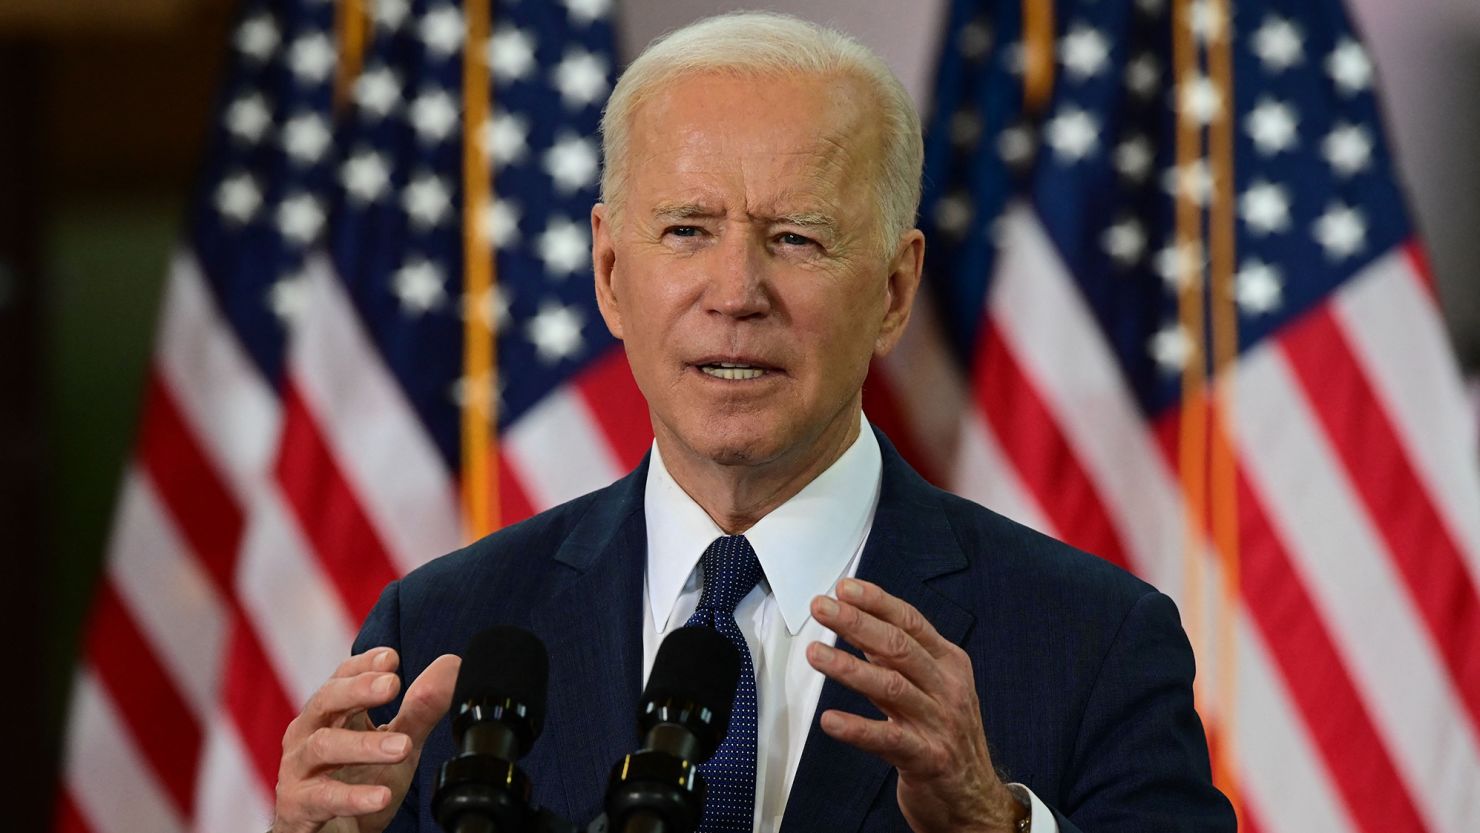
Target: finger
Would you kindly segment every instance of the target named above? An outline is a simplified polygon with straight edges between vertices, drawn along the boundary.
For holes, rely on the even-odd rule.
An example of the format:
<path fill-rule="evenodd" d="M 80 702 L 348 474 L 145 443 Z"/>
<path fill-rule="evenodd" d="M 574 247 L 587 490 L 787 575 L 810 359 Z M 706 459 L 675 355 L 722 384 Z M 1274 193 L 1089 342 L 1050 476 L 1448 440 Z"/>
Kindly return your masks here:
<path fill-rule="evenodd" d="M 342 662 L 331 676 L 335 678 L 346 677 L 353 677 L 369 671 L 393 671 L 398 664 L 399 658 L 395 650 L 387 647 L 376 647 L 350 657 Z"/>
<path fill-rule="evenodd" d="M 836 588 L 839 599 L 854 605 L 872 615 L 901 629 L 937 658 L 945 656 L 956 646 L 943 637 L 915 607 L 870 582 L 854 578 L 845 578 L 839 582 Z"/>
<path fill-rule="evenodd" d="M 434 726 L 447 712 L 450 706 L 457 675 L 461 661 L 459 657 L 449 654 L 438 657 L 420 674 L 407 690 L 399 712 L 389 726 L 391 731 L 404 733 L 410 737 L 415 747 L 419 749 Z"/>
<path fill-rule="evenodd" d="M 820 726 L 829 736 L 882 759 L 902 772 L 908 772 L 916 769 L 916 763 L 923 758 L 927 750 L 926 742 L 919 736 L 894 721 L 873 720 L 857 715 L 836 710 L 827 710 L 820 718 Z"/>
<path fill-rule="evenodd" d="M 821 673 L 864 696 L 888 716 L 929 723 L 938 710 L 933 699 L 913 683 L 899 671 L 866 662 L 846 652 L 814 641 L 808 648 L 807 657 L 810 664 Z"/>
<path fill-rule="evenodd" d="M 303 735 L 325 726 L 343 725 L 359 712 L 390 702 L 400 690 L 400 678 L 393 672 L 367 671 L 352 677 L 333 677 L 317 690 L 305 706 L 303 712 L 294 722 Z"/>
<path fill-rule="evenodd" d="M 401 762 L 411 750 L 410 738 L 400 733 L 369 731 L 324 727 L 315 731 L 299 744 L 285 754 L 281 776 L 293 779 L 306 778 L 327 769 L 332 769 L 347 765 L 370 764 L 392 764 Z"/>
<path fill-rule="evenodd" d="M 315 822 L 325 822 L 335 818 L 359 816 L 378 812 L 386 808 L 391 800 L 391 789 L 382 785 L 355 785 L 341 782 L 325 775 L 298 783 L 288 795 L 279 797 L 279 805 L 288 810 L 279 814 L 305 818 Z"/>
<path fill-rule="evenodd" d="M 899 671 L 925 691 L 936 691 L 942 684 L 942 671 L 935 658 L 912 636 L 899 626 L 883 620 L 851 603 L 820 596 L 813 599 L 812 614 L 821 624 L 837 633 L 839 637 L 863 651 L 871 661 Z"/>

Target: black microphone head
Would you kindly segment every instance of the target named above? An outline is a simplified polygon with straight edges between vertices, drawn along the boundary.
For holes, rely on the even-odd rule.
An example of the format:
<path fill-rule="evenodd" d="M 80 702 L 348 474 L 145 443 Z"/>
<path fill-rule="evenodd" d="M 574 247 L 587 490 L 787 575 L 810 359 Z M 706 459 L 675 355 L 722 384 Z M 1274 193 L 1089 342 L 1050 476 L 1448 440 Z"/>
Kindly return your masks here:
<path fill-rule="evenodd" d="M 510 716 L 528 722 L 529 735 L 525 751 L 542 730 L 545 714 L 548 683 L 548 654 L 540 639 L 528 631 L 513 626 L 496 626 L 475 634 L 467 646 L 455 685 L 453 702 L 461 717 L 470 704 L 481 704 L 479 708 L 515 712 Z M 455 719 L 454 729 L 460 743 L 461 733 Z"/>
<path fill-rule="evenodd" d="M 639 720 L 644 733 L 660 722 L 682 722 L 701 742 L 701 751 L 694 763 L 705 761 L 718 746 L 727 731 L 742 664 L 740 656 L 728 639 L 709 627 L 691 626 L 676 630 L 666 637 L 660 646 L 641 701 Z"/>

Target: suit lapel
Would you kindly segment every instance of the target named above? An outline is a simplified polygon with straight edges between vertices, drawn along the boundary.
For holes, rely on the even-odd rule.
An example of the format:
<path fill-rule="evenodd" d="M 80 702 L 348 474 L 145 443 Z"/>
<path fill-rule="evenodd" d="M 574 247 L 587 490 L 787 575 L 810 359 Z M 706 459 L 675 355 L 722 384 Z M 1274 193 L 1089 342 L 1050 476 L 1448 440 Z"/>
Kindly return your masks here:
<path fill-rule="evenodd" d="M 933 580 L 965 569 L 968 564 L 939 502 L 939 493 L 912 471 L 882 434 L 877 433 L 884 458 L 880 499 L 857 574 L 915 606 L 945 638 L 961 644 L 975 619 L 971 614 L 930 586 Z M 781 833 L 825 830 L 846 833 L 859 830 L 867 813 L 892 769 L 885 761 L 831 739 L 819 727 L 819 717 L 830 708 L 878 719 L 883 716 L 866 698 L 828 679 L 824 684 L 784 814 Z M 858 650 L 840 640 L 838 647 L 859 655 Z"/>
<path fill-rule="evenodd" d="M 647 461 L 599 496 L 559 549 L 554 559 L 570 569 L 569 577 L 552 595 L 551 603 L 533 615 L 533 626 L 545 641 L 551 657 L 549 686 L 550 740 L 566 798 L 565 816 L 578 819 L 598 811 L 611 766 L 637 747 L 636 711 L 642 683 L 642 581 L 647 543 L 642 501 Z"/>

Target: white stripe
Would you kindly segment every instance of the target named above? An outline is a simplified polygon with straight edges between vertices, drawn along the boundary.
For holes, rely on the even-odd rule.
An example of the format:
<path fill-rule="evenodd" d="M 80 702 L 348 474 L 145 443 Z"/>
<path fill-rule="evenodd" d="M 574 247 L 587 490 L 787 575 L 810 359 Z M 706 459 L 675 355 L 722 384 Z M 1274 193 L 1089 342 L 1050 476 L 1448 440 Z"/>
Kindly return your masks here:
<path fill-rule="evenodd" d="M 272 826 L 273 808 L 269 800 L 271 792 L 260 781 L 242 745 L 234 723 L 229 718 L 212 721 L 203 750 L 196 794 L 195 815 L 192 828 L 196 833 L 261 833 Z"/>
<path fill-rule="evenodd" d="M 1377 261 L 1338 293 L 1332 310 L 1384 409 L 1392 419 L 1405 451 L 1468 563 L 1472 583 L 1480 579 L 1480 456 L 1475 423 L 1439 313 L 1401 250 Z"/>
<path fill-rule="evenodd" d="M 314 414 L 320 434 L 402 574 L 460 545 L 462 532 L 456 492 L 440 453 L 362 326 L 351 301 L 326 258 L 319 255 L 308 262 L 310 313 L 296 331 L 289 361 L 294 381 Z"/>
<path fill-rule="evenodd" d="M 89 669 L 85 667 L 77 678 L 70 717 L 64 764 L 65 778 L 71 795 L 79 810 L 96 833 L 148 831 L 152 833 L 171 833 L 184 830 L 182 821 L 162 787 L 125 733 L 123 718 Z"/>
<path fill-rule="evenodd" d="M 989 304 L 992 325 L 998 328 L 1024 373 L 1031 378 L 1097 491 L 1138 575 L 1175 597 L 1181 591 L 1184 533 L 1179 489 L 1148 429 L 1098 324 L 1033 211 L 1017 203 L 1004 213 L 1005 241 Z"/>
<path fill-rule="evenodd" d="M 1476 822 L 1467 794 L 1480 767 L 1474 732 L 1443 665 L 1378 535 L 1340 468 L 1282 354 L 1270 344 L 1247 353 L 1237 376 L 1238 442 L 1251 484 L 1262 496 L 1272 527 L 1288 547 L 1295 571 L 1302 575 L 1411 794 L 1425 798 L 1418 807 L 1436 830 L 1474 829 Z"/>
<path fill-rule="evenodd" d="M 1358 830 L 1322 761 L 1316 753 L 1317 745 L 1300 716 L 1292 710 L 1292 699 L 1278 666 L 1273 662 L 1257 628 L 1245 612 L 1238 631 L 1239 667 L 1237 742 L 1241 783 L 1244 797 L 1258 812 L 1267 833 L 1317 833 Z"/>
<path fill-rule="evenodd" d="M 523 487 L 535 510 L 541 511 L 608 485 L 626 472 L 602 438 L 599 425 L 582 398 L 570 385 L 553 392 L 523 416 L 506 432 L 502 448 L 509 466 Z"/>
<path fill-rule="evenodd" d="M 216 691 L 222 664 L 226 625 L 225 605 L 212 582 L 178 534 L 177 528 L 164 510 L 147 478 L 135 468 L 126 472 L 106 562 L 112 582 L 174 683 L 179 687 L 204 725 L 217 710 Z"/>
<path fill-rule="evenodd" d="M 1003 452 L 992 428 L 974 405 L 969 408 L 961 434 L 958 457 L 952 473 L 951 488 L 953 492 L 983 505 L 1011 519 L 1051 536 L 1058 534 L 1034 495 L 1021 481 L 1016 470 Z"/>
<path fill-rule="evenodd" d="M 273 392 L 234 337 L 232 328 L 220 315 L 192 254 L 181 252 L 173 260 L 164 305 L 155 360 L 182 412 L 210 458 L 240 499 L 265 473 L 275 448 L 280 410 Z"/>
<path fill-rule="evenodd" d="M 346 611 L 334 586 L 323 573 L 281 494 L 272 483 L 254 503 L 238 570 L 238 592 L 243 606 L 250 618 L 294 708 L 301 707 L 349 654 L 357 624 Z"/>

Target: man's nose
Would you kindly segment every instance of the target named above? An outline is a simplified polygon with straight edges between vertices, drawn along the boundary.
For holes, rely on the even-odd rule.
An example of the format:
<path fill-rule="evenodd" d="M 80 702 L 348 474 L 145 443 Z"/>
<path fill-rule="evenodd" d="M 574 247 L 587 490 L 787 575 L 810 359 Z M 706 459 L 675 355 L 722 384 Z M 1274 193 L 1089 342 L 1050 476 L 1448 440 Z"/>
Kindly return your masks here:
<path fill-rule="evenodd" d="M 710 310 L 732 318 L 741 319 L 766 315 L 771 311 L 770 289 L 767 274 L 768 266 L 764 241 L 756 239 L 748 230 L 737 230 L 724 236 L 716 248 L 716 259 L 706 287 L 705 301 Z"/>

